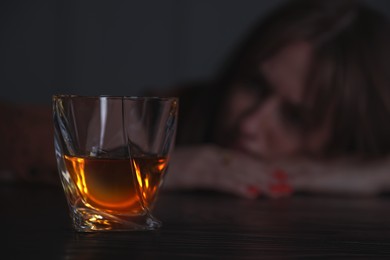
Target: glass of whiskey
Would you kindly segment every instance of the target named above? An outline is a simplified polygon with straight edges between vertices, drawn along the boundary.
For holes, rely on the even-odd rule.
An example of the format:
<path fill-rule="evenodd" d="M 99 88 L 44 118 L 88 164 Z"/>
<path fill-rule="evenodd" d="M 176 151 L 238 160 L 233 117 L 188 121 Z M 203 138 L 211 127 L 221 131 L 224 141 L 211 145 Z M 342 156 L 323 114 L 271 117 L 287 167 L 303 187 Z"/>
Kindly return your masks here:
<path fill-rule="evenodd" d="M 55 134 L 55 150 L 59 174 L 69 208 L 69 213 L 75 230 L 81 232 L 108 231 L 152 230 L 161 227 L 161 222 L 151 214 L 165 176 L 175 140 L 179 99 L 174 97 L 161 98 L 156 97 L 97 96 L 53 95 L 53 114 Z"/>

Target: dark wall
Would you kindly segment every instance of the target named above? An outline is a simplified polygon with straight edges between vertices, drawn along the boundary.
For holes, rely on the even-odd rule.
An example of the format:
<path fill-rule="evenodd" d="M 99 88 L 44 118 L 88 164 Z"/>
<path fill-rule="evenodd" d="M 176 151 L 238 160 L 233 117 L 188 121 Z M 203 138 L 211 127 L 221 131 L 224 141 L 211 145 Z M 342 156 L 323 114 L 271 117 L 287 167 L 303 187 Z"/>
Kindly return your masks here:
<path fill-rule="evenodd" d="M 177 0 L 111 1 L 95 0 L 93 1 L 16 0 L 0 2 L 0 99 L 18 102 L 50 102 L 52 93 L 67 93 L 89 95 L 109 94 L 116 95 L 134 95 L 141 94 L 144 88 L 172 86 L 182 81 L 206 78 L 213 74 L 224 57 L 257 18 L 285 0 L 197 0 Z M 390 1 L 384 0 L 366 1 L 390 14 Z"/>

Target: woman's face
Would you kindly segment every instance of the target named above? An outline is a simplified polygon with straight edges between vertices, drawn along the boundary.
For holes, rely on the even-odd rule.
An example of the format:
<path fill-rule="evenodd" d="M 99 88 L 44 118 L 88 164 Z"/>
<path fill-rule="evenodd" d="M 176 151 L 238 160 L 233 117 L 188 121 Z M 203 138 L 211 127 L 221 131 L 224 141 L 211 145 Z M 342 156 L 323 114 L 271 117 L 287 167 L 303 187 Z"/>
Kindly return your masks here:
<path fill-rule="evenodd" d="M 329 137 L 329 124 L 325 123 L 316 130 L 309 133 L 303 132 L 302 120 L 304 89 L 306 79 L 309 72 L 312 56 L 312 48 L 307 42 L 296 42 L 284 48 L 276 54 L 259 65 L 258 70 L 259 77 L 247 82 L 236 83 L 227 99 L 227 111 L 224 129 L 233 147 L 262 158 L 273 159 L 279 159 L 299 155 L 303 153 L 320 154 Z"/>

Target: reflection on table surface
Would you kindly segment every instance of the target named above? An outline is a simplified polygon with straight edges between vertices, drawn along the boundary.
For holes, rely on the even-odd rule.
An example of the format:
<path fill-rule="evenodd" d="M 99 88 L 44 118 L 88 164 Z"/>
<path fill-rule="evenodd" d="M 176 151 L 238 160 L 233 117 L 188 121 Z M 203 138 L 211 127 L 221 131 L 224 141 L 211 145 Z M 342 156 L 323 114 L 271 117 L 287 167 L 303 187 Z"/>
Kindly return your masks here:
<path fill-rule="evenodd" d="M 220 194 L 205 192 L 192 192 L 162 193 L 154 213 L 163 223 L 163 227 L 158 231 L 136 232 L 93 233 L 85 234 L 72 232 L 65 199 L 60 187 L 0 184 L 0 200 L 3 243 L 6 259 L 16 259 L 22 257 L 40 257 L 44 256 L 48 259 L 87 259 L 128 257 L 134 259 L 141 259 L 171 257 L 184 258 L 258 259 L 277 258 L 338 258 L 342 257 L 361 258 L 381 258 L 390 257 L 390 197 L 364 198 L 317 197 L 300 196 L 275 200 L 269 199 L 247 200 Z"/>

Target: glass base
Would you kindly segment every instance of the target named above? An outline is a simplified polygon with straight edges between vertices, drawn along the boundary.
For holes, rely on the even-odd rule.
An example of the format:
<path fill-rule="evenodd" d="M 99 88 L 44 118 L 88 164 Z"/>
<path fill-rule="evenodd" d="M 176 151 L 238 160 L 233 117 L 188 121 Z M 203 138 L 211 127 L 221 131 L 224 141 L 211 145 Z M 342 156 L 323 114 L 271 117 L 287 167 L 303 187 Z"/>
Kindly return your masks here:
<path fill-rule="evenodd" d="M 121 216 L 109 214 L 105 212 L 98 211 L 90 208 L 79 208 L 71 208 L 71 217 L 73 221 L 73 225 L 76 231 L 81 232 L 89 232 L 112 231 L 139 231 L 154 230 L 160 228 L 162 224 L 161 222 L 149 214 L 145 214 L 140 216 Z"/>

